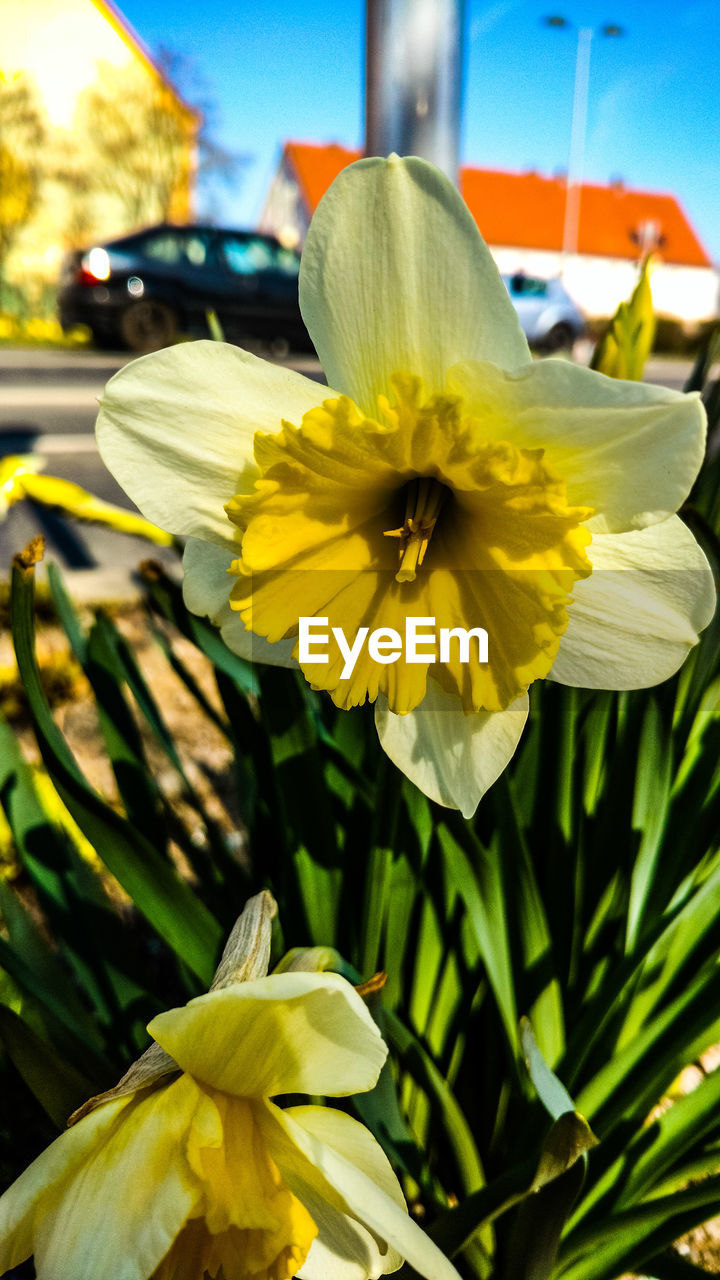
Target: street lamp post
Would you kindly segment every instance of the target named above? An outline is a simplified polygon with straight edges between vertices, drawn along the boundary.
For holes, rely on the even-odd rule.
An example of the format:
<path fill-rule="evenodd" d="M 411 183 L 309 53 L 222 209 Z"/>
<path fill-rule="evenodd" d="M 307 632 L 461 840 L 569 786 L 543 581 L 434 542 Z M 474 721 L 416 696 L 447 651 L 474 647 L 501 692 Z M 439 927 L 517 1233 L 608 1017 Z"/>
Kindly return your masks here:
<path fill-rule="evenodd" d="M 595 32 L 593 28 L 578 28 L 578 36 L 574 83 L 570 147 L 566 185 L 566 194 L 562 246 L 562 258 L 564 267 L 570 255 L 576 253 L 578 245 L 581 187 L 583 176 L 586 133 L 591 44 Z M 623 34 L 622 28 L 614 23 L 605 23 L 596 33 L 605 37 L 616 37 Z M 545 19 L 546 24 L 552 27 L 564 29 L 572 27 L 571 22 L 558 14 Z"/>
<path fill-rule="evenodd" d="M 578 41 L 574 85 L 570 148 L 568 166 L 562 248 L 563 262 L 577 250 L 578 241 L 581 186 L 584 169 L 584 157 L 587 121 L 587 109 L 591 45 L 594 30 L 590 28 L 581 28 L 578 32 Z"/>
<path fill-rule="evenodd" d="M 457 182 L 462 91 L 462 43 L 464 0 L 367 0 L 366 41 L 366 154 L 384 156 L 393 153 L 422 156 L 444 170 L 453 182 Z"/>

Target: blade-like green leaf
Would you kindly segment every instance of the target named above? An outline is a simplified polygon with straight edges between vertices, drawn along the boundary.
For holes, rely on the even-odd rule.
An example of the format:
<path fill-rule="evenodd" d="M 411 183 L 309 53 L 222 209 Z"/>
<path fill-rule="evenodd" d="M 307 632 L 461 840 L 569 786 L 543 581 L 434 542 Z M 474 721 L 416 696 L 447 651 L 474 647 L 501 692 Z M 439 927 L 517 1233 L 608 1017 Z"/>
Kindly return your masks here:
<path fill-rule="evenodd" d="M 221 928 L 172 866 L 165 862 L 144 836 L 107 806 L 87 784 L 53 719 L 40 681 L 34 650 L 33 603 L 33 571 L 16 563 L 13 569 L 12 605 L 13 609 L 13 634 L 18 664 L 27 694 L 43 759 L 64 803 L 87 838 L 151 924 L 202 982 L 209 985 L 221 939 Z"/>
<path fill-rule="evenodd" d="M 27 1085 L 58 1128 L 62 1128 L 73 1111 L 95 1092 L 95 1083 L 67 1062 L 32 1030 L 22 1018 L 5 1005 L 0 1004 L 0 1041 Z"/>
<path fill-rule="evenodd" d="M 529 1159 L 514 1166 L 501 1176 L 467 1197 L 457 1207 L 444 1211 L 429 1228 L 429 1234 L 449 1256 L 455 1256 L 482 1225 L 495 1220 L 529 1196 L 533 1196 L 564 1175 L 576 1165 L 596 1141 L 585 1121 L 574 1112 L 562 1114 L 553 1124 L 546 1137 L 537 1160 Z"/>
<path fill-rule="evenodd" d="M 566 1088 L 549 1067 L 539 1049 L 532 1030 L 531 1024 L 527 1018 L 522 1018 L 520 1025 L 520 1038 L 526 1066 L 538 1097 L 553 1120 L 557 1120 L 563 1114 L 575 1111 L 575 1106 Z"/>
<path fill-rule="evenodd" d="M 139 567 L 149 601 L 159 614 L 175 625 L 179 631 L 194 643 L 214 665 L 248 694 L 258 695 L 259 685 L 257 675 L 252 665 L 228 649 L 217 630 L 208 622 L 188 612 L 183 603 L 181 588 L 173 582 L 157 562 L 147 560 Z"/>
<path fill-rule="evenodd" d="M 604 1218 L 600 1223 L 571 1232 L 562 1246 L 557 1276 L 563 1280 L 615 1280 L 620 1272 L 641 1270 L 645 1262 L 682 1235 L 720 1211 L 720 1177 L 711 1177 L 696 1186 L 637 1206 L 625 1212 Z"/>
<path fill-rule="evenodd" d="M 437 835 L 447 873 L 463 902 L 494 993 L 512 1051 L 516 1054 L 518 1047 L 517 1030 L 518 1014 L 515 1002 L 510 946 L 502 883 L 498 863 L 474 835 L 469 827 L 462 829 L 464 848 L 444 823 L 438 826 Z"/>

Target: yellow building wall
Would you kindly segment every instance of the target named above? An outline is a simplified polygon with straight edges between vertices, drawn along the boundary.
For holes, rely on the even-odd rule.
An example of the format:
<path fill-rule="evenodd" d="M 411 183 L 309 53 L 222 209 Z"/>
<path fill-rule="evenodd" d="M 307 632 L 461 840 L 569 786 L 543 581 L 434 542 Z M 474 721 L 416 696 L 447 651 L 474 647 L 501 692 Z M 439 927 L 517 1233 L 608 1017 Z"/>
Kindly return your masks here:
<path fill-rule="evenodd" d="M 73 144 L 81 96 L 102 80 L 104 68 L 117 69 L 110 83 L 121 85 L 123 68 L 136 78 L 147 77 L 148 85 L 159 82 L 168 87 L 146 50 L 125 24 L 118 10 L 103 0 L 0 0 L 0 71 L 7 81 L 20 72 L 32 82 L 43 111 L 48 132 L 44 158 L 51 173 L 54 159 Z M 82 148 L 75 145 L 74 154 L 78 180 L 75 184 L 46 177 L 37 211 L 20 236 L 8 264 L 7 278 L 31 286 L 55 282 L 64 252 L 87 241 L 108 239 L 132 230 L 121 201 L 106 192 L 96 192 L 88 203 L 81 226 L 73 212 L 76 190 L 83 185 Z M 192 218 L 196 139 L 199 118 L 172 89 L 168 97 L 187 138 L 171 199 L 170 218 L 180 223 Z M 158 219 L 150 202 L 145 217 L 139 218 L 140 224 Z"/>
<path fill-rule="evenodd" d="M 24 72 L 33 78 L 51 124 L 65 128 L 71 126 L 78 97 L 96 78 L 98 62 L 105 61 L 121 66 L 138 58 L 107 16 L 110 11 L 104 11 L 91 0 L 0 0 L 0 65 L 5 73 Z"/>

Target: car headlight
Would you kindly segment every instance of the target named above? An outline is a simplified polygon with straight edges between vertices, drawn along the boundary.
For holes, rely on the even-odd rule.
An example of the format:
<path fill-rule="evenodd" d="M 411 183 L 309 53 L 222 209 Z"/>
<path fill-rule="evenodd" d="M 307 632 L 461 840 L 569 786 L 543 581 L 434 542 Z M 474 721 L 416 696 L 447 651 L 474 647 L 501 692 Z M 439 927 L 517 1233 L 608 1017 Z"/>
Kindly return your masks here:
<path fill-rule="evenodd" d="M 111 271 L 109 255 L 105 249 L 98 247 L 94 247 L 83 257 L 81 265 L 86 272 L 97 280 L 102 281 L 106 280 L 110 277 Z"/>

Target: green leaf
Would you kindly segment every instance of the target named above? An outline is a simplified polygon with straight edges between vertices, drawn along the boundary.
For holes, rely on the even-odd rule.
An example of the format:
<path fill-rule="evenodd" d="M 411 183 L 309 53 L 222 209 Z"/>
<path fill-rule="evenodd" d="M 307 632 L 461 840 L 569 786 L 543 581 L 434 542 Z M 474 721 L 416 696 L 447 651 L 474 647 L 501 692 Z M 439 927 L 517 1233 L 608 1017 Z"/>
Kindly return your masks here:
<path fill-rule="evenodd" d="M 384 755 L 380 767 L 372 823 L 371 842 L 365 879 L 365 892 L 361 920 L 361 945 L 359 969 L 367 978 L 377 970 L 381 949 L 381 939 L 385 928 L 387 907 L 393 876 L 394 856 L 400 804 L 400 791 L 396 773 Z"/>
<path fill-rule="evenodd" d="M 84 1034 L 65 1004 L 54 999 L 32 967 L 21 955 L 0 936 L 0 967 L 11 977 L 22 997 L 22 1011 L 46 1034 L 47 1038 L 66 1059 L 80 1070 L 81 1063 L 94 1078 L 105 1079 L 113 1070 L 108 1059 L 96 1050 L 90 1037 Z"/>
<path fill-rule="evenodd" d="M 703 390 L 705 383 L 714 363 L 720 358 L 720 325 L 716 325 L 707 336 L 698 353 L 696 360 L 689 376 L 683 388 L 686 393 Z"/>
<path fill-rule="evenodd" d="M 672 770 L 672 756 L 668 733 L 664 730 L 657 702 L 650 696 L 644 717 L 638 749 L 636 781 L 633 812 L 633 829 L 642 831 L 642 839 L 632 872 L 627 929 L 627 949 L 633 950 L 641 928 L 647 924 L 651 906 L 657 909 L 666 905 L 668 892 L 662 893 L 662 865 L 660 858 L 662 836 L 667 816 Z"/>
<path fill-rule="evenodd" d="M 407 854 L 401 853 L 393 861 L 391 882 L 388 893 L 387 909 L 383 953 L 383 967 L 387 974 L 386 1001 L 390 1008 L 396 1008 L 402 1002 L 406 979 L 406 964 L 415 965 L 416 955 L 412 923 L 419 895 L 422 891 L 419 879 Z"/>
<path fill-rule="evenodd" d="M 67 1062 L 32 1030 L 22 1018 L 5 1005 L 0 1004 L 0 1041 L 27 1085 L 58 1128 L 63 1128 L 69 1115 L 96 1091 L 94 1083 L 81 1072 Z"/>
<path fill-rule="evenodd" d="M 720 1177 L 711 1177 L 696 1186 L 634 1207 L 630 1210 L 602 1218 L 601 1222 L 571 1232 L 562 1245 L 557 1275 L 564 1280 L 615 1280 L 619 1273 L 627 1270 L 636 1271 L 643 1267 L 645 1262 L 682 1235 L 720 1211 Z"/>
<path fill-rule="evenodd" d="M 294 866 L 298 884 L 299 899 L 306 922 L 310 938 L 314 944 L 332 946 L 341 944 L 344 940 L 336 936 L 338 921 L 338 906 L 342 885 L 342 872 L 340 868 L 329 868 L 314 860 L 302 845 L 294 854 Z"/>
<path fill-rule="evenodd" d="M 157 1010 L 145 991 L 145 977 L 133 949 L 129 948 L 127 929 L 113 909 L 97 875 L 56 820 L 60 802 L 48 780 L 47 784 L 56 800 L 56 807 L 48 811 L 46 791 L 37 790 L 33 773 L 22 757 L 10 727 L 0 718 L 0 796 L 24 870 L 34 886 L 52 932 L 60 942 L 69 966 L 66 971 L 30 919 L 28 927 L 36 930 L 39 945 L 48 954 L 45 962 L 36 955 L 28 955 L 28 964 L 40 974 L 48 962 L 57 971 L 54 982 L 45 974 L 44 984 L 59 1005 L 72 1012 L 79 1036 L 101 1048 L 100 1028 L 112 1037 L 115 1052 L 128 1056 L 136 1050 L 147 1020 Z M 85 1004 L 74 993 L 78 982 L 97 1017 L 93 1023 Z M 122 1011 L 132 1008 L 134 1013 L 132 1032 Z"/>
<path fill-rule="evenodd" d="M 679 1161 L 685 1160 L 701 1141 L 709 1137 L 720 1138 L 720 1072 L 714 1072 L 688 1094 L 678 1099 L 651 1123 L 645 1122 L 624 1146 L 622 1153 L 596 1183 L 582 1206 L 582 1217 L 588 1216 L 600 1202 L 604 1213 L 628 1208 L 650 1194 L 665 1180 Z M 715 1172 L 720 1166 L 720 1152 L 714 1152 Z"/>
<path fill-rule="evenodd" d="M 649 276 L 650 254 L 643 261 L 638 282 L 629 301 L 621 303 L 596 347 L 591 360 L 590 367 L 612 377 L 635 380 L 642 380 L 644 367 L 653 345 L 656 326 Z"/>
<path fill-rule="evenodd" d="M 37 991 L 41 991 L 49 1006 L 60 1014 L 63 1020 L 75 1033 L 80 1040 L 84 1039 L 99 1051 L 102 1047 L 102 1041 L 90 1015 L 74 991 L 70 975 L 46 940 L 38 926 L 12 890 L 0 878 L 0 912 L 7 930 L 9 946 L 28 972 L 32 972 Z"/>
<path fill-rule="evenodd" d="M 517 1025 L 518 1019 L 514 989 L 507 916 L 498 861 L 483 846 L 469 827 L 462 827 L 465 849 L 444 824 L 437 826 L 437 836 L 447 872 L 464 904 L 502 1019 L 513 1054 L 518 1050 Z"/>
<path fill-rule="evenodd" d="M 565 1046 L 565 1021 L 551 926 L 527 840 L 517 821 L 517 808 L 511 779 L 505 773 L 491 793 L 497 819 L 497 827 L 490 846 L 490 856 L 496 859 L 503 879 L 504 909 L 511 933 L 515 998 L 518 1009 L 524 1009 L 534 1026 L 543 1055 L 552 1065 L 559 1061 Z"/>
<path fill-rule="evenodd" d="M 202 983 L 209 986 L 222 937 L 221 928 L 179 875 L 157 852 L 142 833 L 110 809 L 88 785 L 52 717 L 40 680 L 34 651 L 33 594 L 34 579 L 32 570 L 15 563 L 12 586 L 13 634 L 19 669 L 26 689 L 40 749 L 47 768 L 64 803 L 87 838 L 151 924 Z"/>
<path fill-rule="evenodd" d="M 262 727 L 269 741 L 273 770 L 273 785 L 278 805 L 278 814 L 290 834 L 290 841 L 295 847 L 304 846 L 310 856 L 325 866 L 335 866 L 339 862 L 337 841 L 324 776 L 318 738 L 312 711 L 312 695 L 297 672 L 270 667 L 260 674 L 261 694 L 260 700 Z"/>
<path fill-rule="evenodd" d="M 562 1231 L 581 1188 L 585 1174 L 584 1163 L 579 1159 L 571 1168 L 545 1183 L 536 1193 L 525 1198 L 516 1210 L 509 1239 L 509 1248 L 498 1280 L 548 1280 L 553 1273 Z"/>
<path fill-rule="evenodd" d="M 112 655 L 115 679 L 126 682 L 148 726 L 187 790 L 191 790 L 176 744 L 157 703 L 128 643 L 110 617 L 101 610 L 97 612 L 95 627 L 104 640 L 107 653 Z"/>
<path fill-rule="evenodd" d="M 221 342 L 225 341 L 223 328 L 216 313 L 213 309 L 207 309 L 205 315 L 210 337 L 213 341 L 217 341 Z"/>
<path fill-rule="evenodd" d="M 152 844 L 164 854 L 167 849 L 167 825 L 163 820 L 161 795 L 148 765 L 140 733 L 123 691 L 124 674 L 113 646 L 111 633 L 100 613 L 90 632 L 87 648 L 86 671 L 95 695 L 103 737 L 127 816 L 132 825 L 141 830 Z"/>
<path fill-rule="evenodd" d="M 411 1177 L 426 1194 L 433 1196 L 438 1194 L 424 1159 L 401 1112 L 391 1062 L 387 1060 L 373 1089 L 365 1093 L 356 1095 L 352 1099 L 355 1110 L 379 1142 L 395 1166 Z M 382 1019 L 378 1018 L 380 1025 L 382 1030 Z"/>
<path fill-rule="evenodd" d="M 667 925 L 653 945 L 649 946 L 637 971 L 638 978 L 642 975 L 641 983 L 630 982 L 627 986 L 637 988 L 628 1005 L 627 1013 L 618 1033 L 617 1047 L 621 1049 L 632 1042 L 642 1029 L 672 996 L 696 973 L 708 940 L 712 944 L 714 931 L 717 925 L 717 904 L 720 891 L 720 864 L 704 880 L 688 892 L 687 900 L 683 902 L 678 890 L 674 912 L 667 912 Z"/>
<path fill-rule="evenodd" d="M 589 816 L 595 814 L 601 800 L 611 746 L 610 739 L 614 708 L 612 695 L 599 693 L 593 700 L 584 723 L 583 734 L 583 743 L 585 751 L 585 775 L 583 793 L 583 806 L 585 811 Z"/>
<path fill-rule="evenodd" d="M 172 669 L 184 685 L 205 716 L 227 737 L 229 726 L 222 716 L 210 702 L 193 674 L 179 656 L 153 613 L 148 610 L 148 620 L 153 637 Z"/>
<path fill-rule="evenodd" d="M 52 597 L 58 616 L 69 641 L 73 652 L 81 666 L 85 667 L 87 655 L 87 636 L 66 589 L 58 567 L 51 561 L 47 566 L 48 580 Z"/>
<path fill-rule="evenodd" d="M 534 1196 L 572 1170 L 581 1159 L 596 1142 L 586 1122 L 573 1111 L 562 1115 L 553 1123 L 546 1137 L 537 1160 L 529 1159 L 512 1167 L 506 1173 L 467 1197 L 457 1207 L 444 1211 L 427 1230 L 433 1240 L 451 1257 L 456 1255 L 467 1243 L 481 1226 L 495 1220 L 530 1196 Z M 568 1194 L 560 1197 L 565 1213 L 572 1202 Z M 566 1185 L 568 1193 L 575 1183 Z"/>
<path fill-rule="evenodd" d="M 530 1022 L 527 1018 L 522 1018 L 520 1025 L 520 1039 L 527 1069 L 539 1099 L 554 1121 L 566 1113 L 575 1111 L 575 1105 L 565 1087 L 548 1066 L 537 1045 Z"/>
<path fill-rule="evenodd" d="M 717 1275 L 716 1269 L 711 1272 L 694 1265 L 674 1251 L 667 1251 L 648 1260 L 645 1267 L 654 1280 L 713 1280 Z"/>
<path fill-rule="evenodd" d="M 697 977 L 620 1052 L 613 1055 L 580 1092 L 577 1101 L 578 1109 L 591 1119 L 602 1135 L 622 1118 L 633 1116 L 638 1124 L 692 1055 L 691 1050 L 700 1037 L 707 1048 L 720 1024 L 720 996 L 714 967 Z"/>
<path fill-rule="evenodd" d="M 182 635 L 193 642 L 217 668 L 237 684 L 245 693 L 257 696 L 259 689 L 258 675 L 252 665 L 228 649 L 221 637 L 219 631 L 208 622 L 189 612 L 184 605 L 181 588 L 167 575 L 161 565 L 154 561 L 146 561 L 139 567 L 149 602 L 161 616 L 175 625 Z"/>
<path fill-rule="evenodd" d="M 386 1010 L 384 1024 L 386 1038 L 399 1055 L 403 1066 L 409 1071 L 430 1097 L 437 1111 L 437 1116 L 444 1129 L 454 1155 L 464 1191 L 471 1191 L 485 1183 L 482 1163 L 471 1130 L 452 1090 L 435 1065 L 432 1059 L 412 1033 L 394 1014 Z"/>

